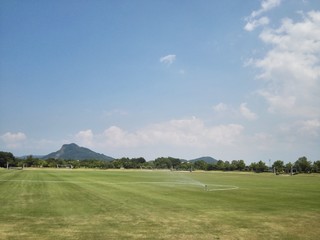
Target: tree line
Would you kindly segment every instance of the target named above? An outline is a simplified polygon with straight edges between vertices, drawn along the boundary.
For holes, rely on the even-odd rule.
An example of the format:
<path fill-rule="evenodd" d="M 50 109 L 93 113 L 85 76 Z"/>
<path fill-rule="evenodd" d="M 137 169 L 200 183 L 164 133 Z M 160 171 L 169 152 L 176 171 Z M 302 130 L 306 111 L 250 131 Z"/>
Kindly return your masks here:
<path fill-rule="evenodd" d="M 5 168 L 8 166 L 13 167 L 34 167 L 55 168 L 59 167 L 82 168 L 116 169 L 168 169 L 180 171 L 186 171 L 201 170 L 210 171 L 214 170 L 231 171 L 246 171 L 263 172 L 272 171 L 278 174 L 285 173 L 290 173 L 294 170 L 295 173 L 303 173 L 320 172 L 320 160 L 313 162 L 309 161 L 305 156 L 300 158 L 293 163 L 290 162 L 286 164 L 281 160 L 275 161 L 271 167 L 271 169 L 262 161 L 254 162 L 246 165 L 244 160 L 239 160 L 227 161 L 219 160 L 213 163 L 208 163 L 202 160 L 191 162 L 185 161 L 177 158 L 169 157 L 159 157 L 152 161 L 146 161 L 143 157 L 135 158 L 128 158 L 124 157 L 119 159 L 115 159 L 111 161 L 107 161 L 91 159 L 85 160 L 67 160 L 50 158 L 45 160 L 40 158 L 34 157 L 31 155 L 23 159 L 17 158 L 10 152 L 0 152 L 0 167 Z"/>

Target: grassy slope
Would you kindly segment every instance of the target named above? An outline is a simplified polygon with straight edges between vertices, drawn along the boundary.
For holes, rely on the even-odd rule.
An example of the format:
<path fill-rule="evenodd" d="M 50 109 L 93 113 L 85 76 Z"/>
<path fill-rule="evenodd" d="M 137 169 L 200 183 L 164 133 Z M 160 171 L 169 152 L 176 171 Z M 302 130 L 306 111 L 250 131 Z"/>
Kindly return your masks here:
<path fill-rule="evenodd" d="M 74 170 L 33 170 L 15 171 L 0 170 L 0 235 L 0 239 L 158 239 L 318 239 L 320 232 L 318 225 L 320 221 L 320 175 L 299 175 L 291 177 L 276 176 L 269 174 L 254 174 L 207 172 L 177 173 L 158 171 L 151 172 L 129 171 L 96 171 Z M 236 185 L 241 188 L 235 190 L 205 192 L 202 186 L 192 185 L 198 182 L 205 183 L 212 188 L 214 184 Z M 1 181 L 2 180 L 33 180 L 31 181 Z M 172 182 L 183 182 L 191 184 L 172 184 Z M 162 184 L 149 182 L 168 182 Z"/>

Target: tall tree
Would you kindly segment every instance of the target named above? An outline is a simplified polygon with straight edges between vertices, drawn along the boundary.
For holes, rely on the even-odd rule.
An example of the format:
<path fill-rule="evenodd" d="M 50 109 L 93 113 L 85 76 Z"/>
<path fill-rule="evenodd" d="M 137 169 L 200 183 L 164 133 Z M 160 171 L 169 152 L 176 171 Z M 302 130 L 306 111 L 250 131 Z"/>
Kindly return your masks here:
<path fill-rule="evenodd" d="M 293 166 L 294 165 L 290 162 L 286 164 L 285 167 L 285 172 L 287 173 L 291 173 Z"/>
<path fill-rule="evenodd" d="M 17 162 L 15 157 L 14 156 L 11 152 L 6 152 L 0 151 L 0 167 L 7 167 L 7 163 L 9 163 L 11 165 L 16 165 Z"/>
<path fill-rule="evenodd" d="M 218 160 L 216 164 L 217 170 L 225 170 L 225 165 L 224 161 L 220 160 Z"/>
<path fill-rule="evenodd" d="M 250 164 L 249 168 L 254 171 L 257 172 L 263 172 L 268 170 L 268 168 L 266 164 L 262 161 L 260 160 L 258 163 L 254 162 Z"/>
<path fill-rule="evenodd" d="M 306 173 L 311 171 L 311 165 L 312 165 L 310 161 L 309 162 L 305 156 L 304 156 L 302 157 L 301 157 L 296 161 L 294 166 L 296 167 L 299 172 L 303 172 Z"/>
<path fill-rule="evenodd" d="M 284 170 L 284 162 L 280 160 L 278 160 L 274 162 L 272 166 L 272 168 L 276 170 L 276 172 L 283 172 Z"/>
<path fill-rule="evenodd" d="M 257 171 L 259 172 L 263 172 L 268 170 L 268 168 L 265 162 L 264 162 L 260 160 L 257 165 Z"/>
<path fill-rule="evenodd" d="M 244 160 L 239 160 L 238 163 L 238 170 L 242 171 L 243 170 L 247 167 L 246 166 Z"/>
<path fill-rule="evenodd" d="M 207 163 L 203 160 L 198 160 L 200 161 L 196 161 L 194 164 L 194 168 L 200 170 L 207 170 Z"/>
<path fill-rule="evenodd" d="M 314 173 L 315 172 L 320 172 L 320 160 L 314 162 L 312 168 Z"/>

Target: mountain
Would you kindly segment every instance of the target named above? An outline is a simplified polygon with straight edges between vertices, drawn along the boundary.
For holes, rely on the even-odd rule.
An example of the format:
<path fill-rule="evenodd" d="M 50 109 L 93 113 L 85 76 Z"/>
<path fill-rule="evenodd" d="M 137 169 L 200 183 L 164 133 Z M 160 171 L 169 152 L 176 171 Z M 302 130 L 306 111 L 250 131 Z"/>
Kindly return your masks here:
<path fill-rule="evenodd" d="M 207 163 L 212 163 L 210 164 L 215 163 L 219 160 L 217 160 L 211 157 L 207 156 L 203 157 L 202 157 L 190 160 L 188 161 L 193 163 L 194 163 L 194 162 L 203 160 L 204 161 Z"/>
<path fill-rule="evenodd" d="M 60 150 L 51 153 L 42 157 L 44 159 L 55 158 L 53 159 L 78 160 L 92 159 L 99 160 L 104 160 L 109 161 L 113 160 L 113 158 L 105 155 L 103 154 L 97 153 L 87 148 L 81 147 L 74 143 L 70 143 L 72 144 L 64 144 L 61 148 Z"/>

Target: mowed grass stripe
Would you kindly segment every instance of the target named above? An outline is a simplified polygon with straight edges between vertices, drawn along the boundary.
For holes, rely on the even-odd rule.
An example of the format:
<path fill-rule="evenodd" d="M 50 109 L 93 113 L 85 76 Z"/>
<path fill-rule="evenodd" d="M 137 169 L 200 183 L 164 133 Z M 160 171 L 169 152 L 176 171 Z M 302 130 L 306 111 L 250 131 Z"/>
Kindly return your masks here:
<path fill-rule="evenodd" d="M 30 239 L 37 239 L 53 238 L 61 233 L 62 238 L 67 236 L 70 231 L 69 226 L 75 224 L 81 223 L 84 218 L 91 227 L 90 221 L 91 217 L 98 213 L 100 214 L 105 212 L 104 206 L 109 206 L 110 203 L 101 189 L 97 192 L 93 191 L 89 188 L 85 188 L 82 184 L 67 183 L 53 184 L 44 181 L 40 181 L 38 172 L 35 172 L 34 179 L 38 179 L 32 184 L 23 181 L 15 182 L 8 182 L 6 189 L 12 189 L 15 196 L 8 195 L 8 199 L 14 199 L 14 202 L 7 201 L 7 204 L 1 208 L 2 212 L 1 217 L 10 216 L 11 219 L 4 219 L 9 225 L 15 226 L 9 231 L 16 234 L 19 229 L 23 229 L 28 233 L 25 237 L 30 236 Z M 61 176 L 57 175 L 57 180 L 62 180 Z M 28 228 L 26 222 L 32 223 Z"/>

